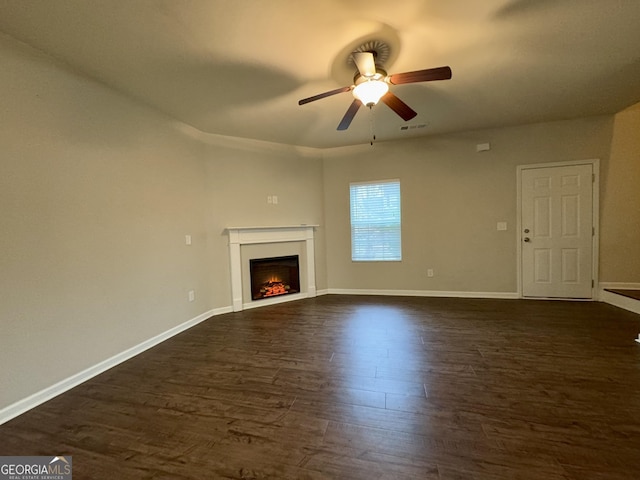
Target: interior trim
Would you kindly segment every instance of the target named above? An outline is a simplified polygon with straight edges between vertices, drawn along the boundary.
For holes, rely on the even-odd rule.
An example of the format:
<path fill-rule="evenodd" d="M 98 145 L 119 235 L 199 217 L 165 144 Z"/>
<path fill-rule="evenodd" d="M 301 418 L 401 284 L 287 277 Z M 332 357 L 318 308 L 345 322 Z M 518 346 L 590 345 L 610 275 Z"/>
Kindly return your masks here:
<path fill-rule="evenodd" d="M 409 296 L 432 297 L 476 298 L 507 299 L 519 299 L 519 292 L 475 292 L 453 291 L 440 291 L 418 290 L 387 290 L 365 289 L 338 289 L 330 288 L 326 291 L 330 294 L 353 295 L 371 295 L 394 296 Z"/>

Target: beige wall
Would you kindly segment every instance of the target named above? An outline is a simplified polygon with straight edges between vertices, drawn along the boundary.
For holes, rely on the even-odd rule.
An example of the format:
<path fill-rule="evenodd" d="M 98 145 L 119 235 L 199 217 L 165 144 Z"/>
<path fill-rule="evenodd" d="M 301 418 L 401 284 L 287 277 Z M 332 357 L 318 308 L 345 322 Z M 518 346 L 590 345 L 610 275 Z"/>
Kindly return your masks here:
<path fill-rule="evenodd" d="M 205 137 L 206 145 L 206 167 L 208 187 L 207 214 L 207 227 L 210 233 L 209 241 L 210 246 L 208 262 L 217 268 L 211 271 L 217 306 L 227 306 L 231 304 L 230 273 L 227 227 L 267 226 L 313 224 L 321 226 L 315 231 L 316 256 L 316 284 L 318 289 L 327 289 L 325 258 L 322 174 L 322 162 L 318 155 L 308 151 L 301 152 L 293 148 L 262 142 L 222 139 L 210 135 Z M 268 195 L 277 195 L 278 204 L 267 204 Z"/>
<path fill-rule="evenodd" d="M 615 116 L 610 159 L 608 167 L 603 173 L 602 192 L 603 190 L 601 228 L 601 272 L 600 281 L 605 282 L 640 283 L 640 103 Z"/>
<path fill-rule="evenodd" d="M 600 158 L 606 168 L 609 152 L 612 124 L 612 117 L 595 117 L 584 119 L 414 139 L 397 142 L 382 142 L 369 146 L 337 149 L 325 152 L 324 184 L 327 243 L 327 261 L 330 289 L 403 290 L 510 293 L 517 292 L 516 165 Z M 401 182 L 403 229 L 403 261 L 398 263 L 353 263 L 350 256 L 349 182 L 399 178 Z M 476 144 L 491 143 L 491 151 L 476 153 Z M 496 224 L 502 220 L 508 223 L 508 231 L 497 231 Z M 435 277 L 427 278 L 428 268 L 434 269 Z"/>
<path fill-rule="evenodd" d="M 6 37 L 0 35 L 0 146 L 0 293 L 0 409 L 82 371 L 204 313 L 231 305 L 227 239 L 222 230 L 228 226 L 322 223 L 322 160 L 311 152 L 259 143 L 205 136 L 103 86 L 74 73 L 51 58 Z M 323 235 L 319 230 L 317 272 L 319 288 L 326 288 Z M 280 201 L 277 206 L 266 205 L 266 194 L 277 194 Z M 192 235 L 193 245 L 185 246 L 185 235 Z M 188 302 L 188 291 L 194 289 L 195 302 Z"/>
<path fill-rule="evenodd" d="M 219 306 L 231 305 L 231 291 L 227 227 L 275 226 L 282 225 L 321 225 L 315 231 L 316 247 L 316 280 L 318 289 L 327 289 L 327 280 L 325 263 L 322 173 L 322 161 L 317 153 L 305 151 L 301 152 L 291 147 L 247 140 L 219 138 L 213 135 L 200 136 L 205 143 L 208 198 L 207 203 L 207 228 L 210 232 L 209 241 L 210 246 L 208 262 L 217 267 L 212 273 L 212 282 Z M 278 197 L 278 204 L 266 203 L 269 195 Z"/>
<path fill-rule="evenodd" d="M 91 366 L 194 317 L 210 308 L 209 282 L 205 266 L 199 260 L 204 256 L 206 231 L 203 222 L 206 203 L 205 167 L 199 146 L 179 132 L 172 122 L 87 79 L 74 75 L 49 58 L 5 38 L 0 38 L 2 110 L 0 117 L 0 213 L 2 225 L 0 239 L 0 278 L 2 331 L 0 353 L 0 408 Z M 184 234 L 192 234 L 195 240 L 193 247 L 185 247 Z M 187 302 L 187 291 L 196 289 L 196 302 Z"/>

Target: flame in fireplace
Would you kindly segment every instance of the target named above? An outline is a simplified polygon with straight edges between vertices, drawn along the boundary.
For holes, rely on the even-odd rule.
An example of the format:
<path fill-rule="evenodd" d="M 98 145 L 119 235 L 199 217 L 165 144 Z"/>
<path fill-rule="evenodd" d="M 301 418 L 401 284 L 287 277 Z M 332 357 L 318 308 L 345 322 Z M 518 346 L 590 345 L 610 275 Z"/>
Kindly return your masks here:
<path fill-rule="evenodd" d="M 271 277 L 268 282 L 263 284 L 260 289 L 260 294 L 264 297 L 268 297 L 280 295 L 288 293 L 290 288 L 289 285 L 285 285 L 278 277 Z"/>

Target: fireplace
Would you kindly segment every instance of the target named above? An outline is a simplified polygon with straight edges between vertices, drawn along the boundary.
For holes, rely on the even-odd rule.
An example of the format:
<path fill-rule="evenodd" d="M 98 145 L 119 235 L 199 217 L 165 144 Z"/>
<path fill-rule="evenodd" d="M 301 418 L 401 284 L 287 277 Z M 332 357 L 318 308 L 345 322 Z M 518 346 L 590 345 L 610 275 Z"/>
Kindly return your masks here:
<path fill-rule="evenodd" d="M 235 313 L 246 308 L 254 308 L 275 303 L 317 296 L 315 272 L 315 248 L 314 231 L 319 225 L 305 224 L 300 225 L 278 226 L 226 227 L 229 237 L 229 259 L 231 279 L 232 308 Z M 300 255 L 301 267 L 299 275 L 303 276 L 300 288 L 300 293 L 292 295 L 282 295 L 259 301 L 251 301 L 251 287 L 249 267 L 249 259 L 271 256 L 296 254 Z M 276 251 L 255 252 L 247 255 L 244 261 L 242 251 L 246 253 L 255 248 L 259 249 L 263 246 L 267 249 L 276 248 L 284 243 L 294 243 L 298 246 L 295 250 L 282 252 Z"/>
<path fill-rule="evenodd" d="M 289 256 L 254 259 L 250 259 L 251 296 L 252 300 L 258 300 L 283 295 L 296 293 L 300 293 L 299 260 L 298 254 Z"/>

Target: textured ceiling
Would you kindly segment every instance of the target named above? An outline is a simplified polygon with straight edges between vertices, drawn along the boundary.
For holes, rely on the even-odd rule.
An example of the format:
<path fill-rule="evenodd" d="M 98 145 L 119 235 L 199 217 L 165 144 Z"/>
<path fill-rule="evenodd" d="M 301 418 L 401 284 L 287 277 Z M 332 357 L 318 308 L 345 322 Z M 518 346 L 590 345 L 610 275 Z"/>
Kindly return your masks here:
<path fill-rule="evenodd" d="M 63 0 L 1 0 L 0 5 L 0 30 L 65 62 L 73 68 L 205 132 L 303 146 L 323 148 L 369 142 L 372 130 L 380 140 L 611 113 L 640 101 L 640 0 L 337 0 Z M 347 131 L 335 131 L 353 97 L 347 92 L 301 106 L 297 100 L 352 83 L 354 68 L 347 65 L 348 53 L 364 41 L 383 40 L 391 49 L 385 67 L 390 74 L 447 65 L 454 71 L 452 80 L 392 86 L 394 93 L 419 113 L 407 124 L 382 103 L 370 110 L 362 107 Z M 400 128 L 427 124 L 421 128 Z"/>

